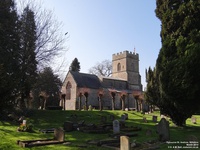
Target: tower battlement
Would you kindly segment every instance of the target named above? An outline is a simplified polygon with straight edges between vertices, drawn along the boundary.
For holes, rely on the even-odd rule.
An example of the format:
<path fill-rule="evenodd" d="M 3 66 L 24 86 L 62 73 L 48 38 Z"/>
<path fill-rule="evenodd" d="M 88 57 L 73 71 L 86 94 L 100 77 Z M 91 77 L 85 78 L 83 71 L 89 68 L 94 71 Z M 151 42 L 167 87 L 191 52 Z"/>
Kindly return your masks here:
<path fill-rule="evenodd" d="M 125 58 L 132 58 L 136 60 L 140 59 L 139 58 L 139 57 L 138 53 L 133 52 L 126 50 L 125 51 L 118 53 L 112 55 L 112 60 L 115 60 Z"/>
<path fill-rule="evenodd" d="M 135 89 L 136 86 L 139 90 L 141 87 L 141 77 L 139 73 L 139 54 L 135 53 L 135 49 L 134 52 L 131 52 L 127 50 L 124 51 L 119 53 L 117 53 L 112 55 L 112 77 L 116 78 L 120 78 L 125 80 L 129 83 L 128 84 L 129 89 Z"/>

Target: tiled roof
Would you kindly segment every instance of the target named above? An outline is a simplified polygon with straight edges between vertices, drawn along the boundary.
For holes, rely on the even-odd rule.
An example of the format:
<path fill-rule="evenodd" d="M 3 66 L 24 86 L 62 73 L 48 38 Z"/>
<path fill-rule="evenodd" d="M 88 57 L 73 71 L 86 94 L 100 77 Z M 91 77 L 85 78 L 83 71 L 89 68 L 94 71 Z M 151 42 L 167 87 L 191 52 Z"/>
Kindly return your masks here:
<path fill-rule="evenodd" d="M 95 89 L 99 89 L 101 86 L 100 80 L 99 79 L 96 75 L 83 73 L 70 71 L 70 72 L 74 78 L 75 82 L 76 82 L 78 87 L 86 87 Z"/>

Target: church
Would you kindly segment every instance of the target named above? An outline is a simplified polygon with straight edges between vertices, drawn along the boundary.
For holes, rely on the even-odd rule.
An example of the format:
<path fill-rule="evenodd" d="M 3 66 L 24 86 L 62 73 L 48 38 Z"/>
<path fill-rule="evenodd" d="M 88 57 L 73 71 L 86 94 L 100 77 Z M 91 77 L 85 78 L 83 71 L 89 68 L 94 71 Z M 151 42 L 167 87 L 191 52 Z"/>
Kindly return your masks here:
<path fill-rule="evenodd" d="M 112 55 L 112 76 L 110 77 L 97 76 L 93 74 L 84 73 L 69 71 L 67 74 L 62 86 L 60 105 L 65 110 L 87 110 L 92 108 L 101 110 L 104 109 L 113 110 L 138 109 L 139 105 L 139 98 L 141 97 L 142 91 L 141 77 L 139 71 L 139 54 L 132 52 L 126 50 L 122 52 Z"/>

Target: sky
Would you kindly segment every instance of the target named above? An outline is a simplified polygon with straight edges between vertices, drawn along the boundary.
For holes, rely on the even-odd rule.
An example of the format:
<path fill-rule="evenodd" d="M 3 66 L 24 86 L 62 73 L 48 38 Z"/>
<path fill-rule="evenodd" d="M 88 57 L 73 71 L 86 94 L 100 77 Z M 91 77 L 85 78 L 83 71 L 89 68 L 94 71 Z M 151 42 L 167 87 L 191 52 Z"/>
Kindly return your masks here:
<path fill-rule="evenodd" d="M 90 68 L 94 66 L 97 62 L 101 62 L 106 59 L 112 61 L 112 54 L 118 53 L 126 50 L 134 52 L 134 47 L 139 56 L 139 61 L 140 73 L 143 86 L 144 88 L 146 86 L 145 77 L 145 69 L 149 68 L 149 66 L 154 67 L 161 45 L 160 31 L 161 29 L 161 23 L 155 14 L 156 0 L 42 0 L 42 7 L 48 10 L 52 10 L 57 20 L 63 24 L 62 30 L 63 34 L 69 32 L 65 44 L 68 49 L 64 57 L 66 59 L 65 76 L 68 71 L 70 65 L 74 58 L 77 58 L 80 63 L 81 68 L 80 72 L 87 73 Z M 55 61 L 59 61 L 59 59 Z"/>

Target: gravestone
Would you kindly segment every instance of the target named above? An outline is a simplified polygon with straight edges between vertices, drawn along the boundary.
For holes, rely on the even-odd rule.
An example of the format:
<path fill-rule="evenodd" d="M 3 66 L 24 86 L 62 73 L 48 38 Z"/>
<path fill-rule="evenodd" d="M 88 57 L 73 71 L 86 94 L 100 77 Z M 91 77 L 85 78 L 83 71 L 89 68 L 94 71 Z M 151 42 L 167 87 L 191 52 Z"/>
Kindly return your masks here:
<path fill-rule="evenodd" d="M 119 120 L 125 122 L 126 118 L 127 118 L 125 114 L 122 114 L 121 116 L 121 120 Z"/>
<path fill-rule="evenodd" d="M 65 137 L 65 133 L 63 129 L 61 128 L 56 128 L 54 131 L 54 140 L 56 140 L 62 142 L 64 141 Z"/>
<path fill-rule="evenodd" d="M 22 124 L 26 126 L 26 120 L 24 120 L 23 119 Z"/>
<path fill-rule="evenodd" d="M 65 121 L 67 122 L 64 122 L 63 129 L 67 132 L 73 131 L 73 122 L 69 121 Z"/>
<path fill-rule="evenodd" d="M 92 106 L 90 104 L 88 110 L 91 111 L 93 110 Z"/>
<path fill-rule="evenodd" d="M 106 123 L 107 119 L 107 117 L 105 116 L 101 116 L 101 123 Z"/>
<path fill-rule="evenodd" d="M 110 115 L 110 120 L 113 121 L 115 120 L 115 116 L 114 115 Z"/>
<path fill-rule="evenodd" d="M 122 128 L 126 126 L 125 125 L 126 115 L 124 113 L 122 116 L 121 114 L 120 125 Z"/>
<path fill-rule="evenodd" d="M 159 137 L 159 141 L 163 141 L 161 142 L 168 141 L 170 139 L 169 126 L 169 122 L 165 120 L 167 119 L 163 118 L 162 118 L 158 124 L 157 126 L 156 124 L 156 132 L 158 133 Z"/>
<path fill-rule="evenodd" d="M 19 123 L 22 123 L 25 118 L 24 116 L 21 116 L 18 120 Z"/>
<path fill-rule="evenodd" d="M 147 123 L 148 122 L 146 118 L 147 117 L 143 117 L 143 122 Z"/>
<path fill-rule="evenodd" d="M 152 120 L 153 122 L 157 122 L 157 116 L 152 116 Z"/>
<path fill-rule="evenodd" d="M 120 125 L 118 120 L 114 120 L 113 123 L 113 133 L 115 134 L 120 133 Z"/>
<path fill-rule="evenodd" d="M 129 137 L 127 136 L 120 136 L 120 150 L 130 150 L 130 146 Z"/>
<path fill-rule="evenodd" d="M 125 120 L 128 120 L 128 114 L 126 113 L 122 114 L 125 115 Z"/>
<path fill-rule="evenodd" d="M 195 124 L 197 123 L 197 119 L 194 117 L 192 117 L 191 120 L 192 123 Z"/>

